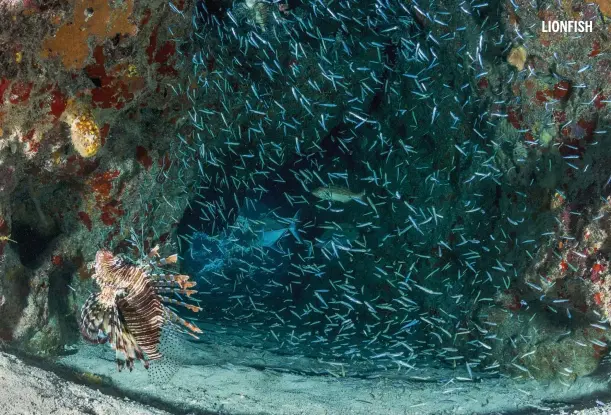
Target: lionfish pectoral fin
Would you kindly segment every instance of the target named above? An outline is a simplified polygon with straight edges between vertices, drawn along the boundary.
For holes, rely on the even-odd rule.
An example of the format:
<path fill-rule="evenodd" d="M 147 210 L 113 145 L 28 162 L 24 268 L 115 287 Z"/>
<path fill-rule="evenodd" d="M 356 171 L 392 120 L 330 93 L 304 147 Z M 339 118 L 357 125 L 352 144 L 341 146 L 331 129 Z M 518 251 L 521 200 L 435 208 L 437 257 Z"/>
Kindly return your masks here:
<path fill-rule="evenodd" d="M 134 367 L 134 362 L 138 360 L 142 361 L 145 367 L 148 368 L 148 360 L 132 334 L 127 329 L 120 319 L 118 314 L 116 314 L 114 322 L 114 339 L 115 341 L 114 346 L 116 353 L 117 363 L 121 359 L 131 372 Z"/>
<path fill-rule="evenodd" d="M 156 284 L 155 288 L 158 293 L 169 293 L 184 294 L 188 297 L 191 297 L 192 295 L 197 293 L 197 291 L 195 290 L 184 289 L 179 287 L 168 287 L 161 284 Z"/>
<path fill-rule="evenodd" d="M 176 331 L 186 334 L 188 334 L 196 339 L 200 338 L 193 333 L 201 334 L 203 332 L 200 328 L 178 316 L 175 312 L 167 308 L 165 310 L 165 317 L 168 322 L 168 327 Z M 181 330 L 180 326 L 186 327 L 189 330 Z"/>
<path fill-rule="evenodd" d="M 126 366 L 131 370 L 133 369 L 135 360 L 147 361 L 144 354 L 134 338 L 124 326 L 119 310 L 116 305 L 109 305 L 105 304 L 99 300 L 99 294 L 92 294 L 87 300 L 82 310 L 80 325 L 80 330 L 85 339 L 93 343 L 97 344 L 109 342 L 111 346 L 116 352 L 116 361 L 119 372 Z"/>
<path fill-rule="evenodd" d="M 182 283 L 182 287 L 185 289 L 195 287 L 197 283 L 194 281 L 185 281 Z"/>
<path fill-rule="evenodd" d="M 194 312 L 198 312 L 202 310 L 201 307 L 171 298 L 170 298 L 166 296 L 160 296 L 161 300 L 165 303 L 178 305 L 186 308 Z"/>
<path fill-rule="evenodd" d="M 173 264 L 177 263 L 178 259 L 178 255 L 176 253 L 165 258 L 160 259 L 158 262 L 158 263 L 160 266 L 164 266 L 169 264 Z"/>
<path fill-rule="evenodd" d="M 184 325 L 192 331 L 192 332 L 200 334 L 204 332 L 198 327 L 191 323 L 185 321 Z M 199 337 L 191 333 L 189 333 L 191 336 L 197 339 L 199 339 Z"/>
<path fill-rule="evenodd" d="M 131 358 L 121 351 L 117 350 L 115 359 L 116 361 L 118 371 L 121 372 L 126 366 L 130 372 L 132 372 L 134 367 L 134 359 Z"/>
<path fill-rule="evenodd" d="M 197 283 L 194 281 L 189 281 L 190 276 L 179 274 L 152 274 L 150 275 L 157 286 L 172 286 L 175 284 L 182 289 L 186 289 L 194 287 Z"/>
<path fill-rule="evenodd" d="M 82 309 L 79 325 L 81 333 L 86 340 L 95 344 L 99 344 L 107 342 L 112 331 L 111 322 L 113 312 L 113 308 L 105 305 L 99 302 L 99 294 L 91 294 L 86 301 Z"/>
<path fill-rule="evenodd" d="M 197 282 L 193 281 L 189 281 L 190 276 L 186 275 L 181 275 L 174 275 L 174 281 L 179 284 L 180 287 L 184 289 L 191 288 L 195 286 Z"/>

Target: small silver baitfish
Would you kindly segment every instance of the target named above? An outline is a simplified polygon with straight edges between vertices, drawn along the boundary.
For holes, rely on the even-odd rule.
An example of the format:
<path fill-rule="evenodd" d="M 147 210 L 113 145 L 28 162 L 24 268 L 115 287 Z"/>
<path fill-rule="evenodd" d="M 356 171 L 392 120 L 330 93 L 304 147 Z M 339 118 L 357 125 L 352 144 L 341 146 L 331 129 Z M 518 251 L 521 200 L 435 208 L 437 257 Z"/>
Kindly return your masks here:
<path fill-rule="evenodd" d="M 362 200 L 365 195 L 365 191 L 358 193 L 353 192 L 346 188 L 338 186 L 330 186 L 326 187 L 320 187 L 312 191 L 313 195 L 323 200 L 336 201 L 336 202 L 345 203 L 355 200 Z"/>

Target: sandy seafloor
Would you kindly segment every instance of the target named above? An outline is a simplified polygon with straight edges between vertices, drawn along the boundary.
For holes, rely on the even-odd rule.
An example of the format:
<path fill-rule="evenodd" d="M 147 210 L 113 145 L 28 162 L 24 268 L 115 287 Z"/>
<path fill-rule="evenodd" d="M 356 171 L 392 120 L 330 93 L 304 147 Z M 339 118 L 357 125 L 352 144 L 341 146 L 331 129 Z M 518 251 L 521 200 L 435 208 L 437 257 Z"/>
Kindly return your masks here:
<path fill-rule="evenodd" d="M 208 342 L 189 349 L 185 362 L 198 362 L 181 364 L 168 384 L 161 386 L 153 385 L 147 371 L 139 363 L 133 372 L 117 372 L 113 359 L 115 353 L 106 346 L 79 345 L 76 353 L 61 358 L 50 364 L 0 353 L 0 415 L 71 414 L 206 414 L 249 415 L 260 414 L 297 415 L 348 414 L 352 415 L 397 414 L 522 414 L 538 413 L 559 414 L 611 414 L 611 405 L 599 406 L 611 402 L 611 392 L 606 379 L 591 377 L 577 379 L 569 388 L 555 382 L 539 382 L 506 378 L 483 379 L 478 382 L 459 382 L 443 385 L 447 379 L 464 374 L 445 368 L 428 368 L 409 373 L 415 376 L 429 376 L 429 381 L 407 379 L 406 373 L 386 372 L 374 379 L 320 375 L 321 361 L 304 357 L 280 356 L 274 353 L 225 343 Z"/>
<path fill-rule="evenodd" d="M 577 407 L 596 403 L 589 399 L 579 405 L 559 404 L 557 400 L 567 401 L 578 398 L 584 390 L 591 391 L 590 380 L 577 381 L 568 391 L 555 387 L 533 388 L 530 383 L 496 382 L 488 381 L 477 384 L 460 384 L 463 390 L 444 394 L 442 386 L 431 384 L 320 378 L 313 378 L 238 367 L 183 367 L 166 388 L 160 389 L 149 384 L 147 373 L 141 370 L 130 373 L 115 373 L 113 365 L 109 363 L 107 373 L 127 395 L 149 404 L 136 402 L 131 399 L 114 397 L 118 392 L 108 387 L 88 386 L 75 383 L 47 370 L 29 365 L 11 355 L 0 353 L 0 415 L 73 414 L 191 414 L 210 413 L 233 414 L 458 414 L 534 413 L 577 414 L 611 414 L 611 405 L 581 411 Z M 85 369 L 91 366 L 91 356 L 80 352 L 67 360 Z M 518 387 L 531 395 L 518 391 Z"/>

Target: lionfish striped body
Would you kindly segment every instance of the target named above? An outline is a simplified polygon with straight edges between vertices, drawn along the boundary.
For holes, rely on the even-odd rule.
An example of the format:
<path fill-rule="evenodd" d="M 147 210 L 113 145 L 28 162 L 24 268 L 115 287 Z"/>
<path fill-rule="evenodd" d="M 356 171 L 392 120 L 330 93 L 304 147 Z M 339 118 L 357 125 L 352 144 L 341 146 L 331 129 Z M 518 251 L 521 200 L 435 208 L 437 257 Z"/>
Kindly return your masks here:
<path fill-rule="evenodd" d="M 186 275 L 158 274 L 153 273 L 154 266 L 160 266 L 176 263 L 177 255 L 164 258 L 157 262 L 153 259 L 157 254 L 157 246 L 149 255 L 150 263 L 145 265 L 131 264 L 107 251 L 101 250 L 96 253 L 94 279 L 100 288 L 100 292 L 91 294 L 83 306 L 81 313 L 80 330 L 85 339 L 96 344 L 109 342 L 112 348 L 116 350 L 116 358 L 119 371 L 126 365 L 132 371 L 135 360 L 140 360 L 148 370 L 150 361 L 162 358 L 160 347 L 162 331 L 168 329 L 188 334 L 197 338 L 194 333 L 202 333 L 199 328 L 179 317 L 176 313 L 165 306 L 164 302 L 183 306 L 195 312 L 202 310 L 197 306 L 163 296 L 162 293 L 180 293 L 189 296 L 197 291 L 189 290 L 196 284 Z"/>

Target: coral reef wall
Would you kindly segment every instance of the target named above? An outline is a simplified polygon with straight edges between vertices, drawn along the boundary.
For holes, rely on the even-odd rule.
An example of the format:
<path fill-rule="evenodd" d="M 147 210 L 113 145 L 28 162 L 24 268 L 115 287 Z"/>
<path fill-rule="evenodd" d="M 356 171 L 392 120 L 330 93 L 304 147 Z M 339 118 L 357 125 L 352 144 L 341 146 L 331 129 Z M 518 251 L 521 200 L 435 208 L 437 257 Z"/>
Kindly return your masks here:
<path fill-rule="evenodd" d="M 65 336 L 75 336 L 74 327 L 63 327 L 75 314 L 77 305 L 88 286 L 88 264 L 100 247 L 114 248 L 128 236 L 131 228 L 146 229 L 145 239 L 166 240 L 178 221 L 168 212 L 185 208 L 184 187 L 169 184 L 176 180 L 176 161 L 169 156 L 178 131 L 188 135 L 185 123 L 185 100 L 172 87 L 189 76 L 184 66 L 190 61 L 181 47 L 191 32 L 191 0 L 174 3 L 177 13 L 164 1 L 64 1 L 0 1 L 0 45 L 0 248 L 0 294 L 5 298 L 0 325 L 0 337 L 4 340 L 15 340 L 36 352 L 46 353 L 66 342 Z"/>

